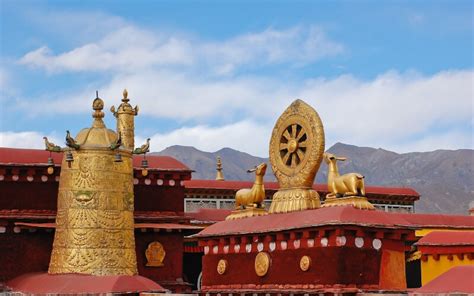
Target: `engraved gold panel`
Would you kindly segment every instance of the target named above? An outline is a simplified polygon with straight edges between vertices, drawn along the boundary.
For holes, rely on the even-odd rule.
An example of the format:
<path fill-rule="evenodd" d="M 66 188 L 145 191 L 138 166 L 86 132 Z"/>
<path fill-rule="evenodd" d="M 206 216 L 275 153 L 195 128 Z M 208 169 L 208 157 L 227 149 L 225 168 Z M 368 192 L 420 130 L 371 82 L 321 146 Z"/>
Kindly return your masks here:
<path fill-rule="evenodd" d="M 269 153 L 271 165 L 280 187 L 280 190 L 275 193 L 269 211 L 271 213 L 289 212 L 320 207 L 319 195 L 312 188 L 313 182 L 321 163 L 324 151 L 325 142 L 323 125 L 319 116 L 313 108 L 301 100 L 296 100 L 287 108 L 279 118 L 276 123 L 272 133 L 269 149 Z"/>
<path fill-rule="evenodd" d="M 257 275 L 261 277 L 265 276 L 268 272 L 270 265 L 270 256 L 268 253 L 264 252 L 260 252 L 256 255 L 255 262 L 255 271 Z"/>
<path fill-rule="evenodd" d="M 157 241 L 153 241 L 155 242 L 150 243 L 147 248 L 145 252 L 145 254 L 147 261 L 146 266 L 155 267 L 160 267 L 164 265 L 163 262 L 166 255 L 165 249 L 161 243 Z"/>
<path fill-rule="evenodd" d="M 218 274 L 222 275 L 226 272 L 228 265 L 228 264 L 227 260 L 224 259 L 220 259 L 218 262 L 217 266 L 217 270 Z"/>
<path fill-rule="evenodd" d="M 307 271 L 309 270 L 311 266 L 311 262 L 312 262 L 310 257 L 306 255 L 301 257 L 299 265 L 300 265 L 300 269 L 303 271 Z"/>

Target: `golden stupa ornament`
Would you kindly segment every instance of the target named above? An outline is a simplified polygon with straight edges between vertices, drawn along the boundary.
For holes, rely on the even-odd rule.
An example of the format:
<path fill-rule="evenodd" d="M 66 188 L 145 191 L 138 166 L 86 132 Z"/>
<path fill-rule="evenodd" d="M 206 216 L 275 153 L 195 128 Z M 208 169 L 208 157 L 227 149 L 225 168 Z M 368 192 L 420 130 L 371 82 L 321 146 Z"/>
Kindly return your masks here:
<path fill-rule="evenodd" d="M 74 139 L 68 131 L 66 139 L 67 148 L 62 162 L 59 186 L 55 236 L 48 274 L 77 273 L 96 275 L 137 275 L 137 268 L 134 233 L 134 204 L 132 152 L 130 147 L 124 148 L 122 143 L 133 143 L 133 130 L 122 134 L 107 129 L 103 121 L 104 114 L 103 109 L 104 105 L 103 100 L 97 97 L 93 103 L 93 122 L 91 127 L 81 130 Z M 131 115 L 127 113 L 117 113 L 117 121 L 127 121 L 129 127 L 133 127 L 133 123 L 121 117 Z M 53 150 L 58 150 L 52 145 L 48 145 Z"/>
<path fill-rule="evenodd" d="M 317 112 L 310 106 L 301 100 L 296 100 L 289 106 L 279 118 L 276 123 L 271 136 L 269 156 L 273 171 L 278 181 L 280 188 L 274 195 L 269 211 L 271 213 L 282 213 L 316 208 L 320 208 L 320 201 L 318 193 L 312 189 L 314 179 L 322 161 L 325 144 L 325 139 L 323 125 Z"/>
<path fill-rule="evenodd" d="M 225 179 L 223 173 L 222 162 L 220 157 L 217 157 L 216 170 L 217 171 L 215 180 L 220 181 L 224 181 Z"/>

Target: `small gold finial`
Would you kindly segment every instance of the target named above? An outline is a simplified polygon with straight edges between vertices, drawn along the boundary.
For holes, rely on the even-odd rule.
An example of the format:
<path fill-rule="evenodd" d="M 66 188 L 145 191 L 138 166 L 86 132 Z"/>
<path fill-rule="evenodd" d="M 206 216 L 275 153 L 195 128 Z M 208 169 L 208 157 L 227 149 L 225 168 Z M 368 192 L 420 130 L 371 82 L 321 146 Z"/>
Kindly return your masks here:
<path fill-rule="evenodd" d="M 217 169 L 216 167 L 217 172 L 216 176 L 216 180 L 220 181 L 224 181 L 225 179 L 223 173 L 222 162 L 220 157 L 218 155 L 217 160 Z"/>
<path fill-rule="evenodd" d="M 127 103 L 129 101 L 128 97 L 128 93 L 127 89 L 124 89 L 123 93 L 123 97 L 122 102 Z"/>
<path fill-rule="evenodd" d="M 98 91 L 96 91 L 96 97 L 93 102 L 92 107 L 94 111 L 95 112 L 91 115 L 95 119 L 93 125 L 95 127 L 105 127 L 104 123 L 103 123 L 102 119 L 105 115 L 103 111 L 102 111 L 104 107 L 104 103 L 102 99 L 98 97 Z"/>

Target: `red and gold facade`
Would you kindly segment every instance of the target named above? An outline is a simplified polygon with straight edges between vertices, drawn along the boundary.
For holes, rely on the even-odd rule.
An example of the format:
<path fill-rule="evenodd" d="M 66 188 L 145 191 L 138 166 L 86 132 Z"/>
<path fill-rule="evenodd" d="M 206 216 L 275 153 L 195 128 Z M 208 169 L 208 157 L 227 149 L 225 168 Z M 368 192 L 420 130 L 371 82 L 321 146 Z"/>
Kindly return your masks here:
<path fill-rule="evenodd" d="M 48 174 L 49 164 L 45 163 L 50 153 L 40 150 L 0 148 L 0 191 L 5 198 L 0 198 L 0 251 L 8 256 L 0 256 L 0 282 L 6 282 L 20 275 L 35 272 L 44 272 L 48 269 L 56 226 L 57 198 L 59 187 L 59 176 L 61 172 L 61 154 L 52 154 L 55 165 L 53 174 Z M 175 263 L 183 261 L 183 236 L 200 231 L 200 227 L 190 226 L 189 219 L 184 214 L 183 208 L 184 190 L 184 181 L 191 179 L 191 170 L 173 158 L 165 157 L 147 156 L 149 164 L 148 175 L 144 177 L 141 171 L 141 156 L 134 156 L 132 182 L 135 196 L 134 217 L 135 248 L 138 274 L 153 280 L 164 287 L 177 292 L 190 291 L 191 286 L 183 280 L 183 265 Z M 166 253 L 161 266 L 147 266 L 146 250 L 152 242 L 159 242 Z"/>

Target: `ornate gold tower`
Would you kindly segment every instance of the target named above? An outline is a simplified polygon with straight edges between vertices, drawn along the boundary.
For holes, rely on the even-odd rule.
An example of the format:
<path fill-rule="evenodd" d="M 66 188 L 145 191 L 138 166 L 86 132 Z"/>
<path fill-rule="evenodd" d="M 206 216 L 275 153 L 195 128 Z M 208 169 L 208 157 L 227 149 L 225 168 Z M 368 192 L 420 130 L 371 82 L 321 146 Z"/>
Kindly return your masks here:
<path fill-rule="evenodd" d="M 324 151 L 325 144 L 324 129 L 320 118 L 316 111 L 310 106 L 301 100 L 296 100 L 290 105 L 278 119 L 273 130 L 271 138 L 269 156 L 273 171 L 279 183 L 280 189 L 274 194 L 269 213 L 281 213 L 316 208 L 320 208 L 320 201 L 318 193 L 312 189 L 313 182 L 322 160 Z"/>
<path fill-rule="evenodd" d="M 134 118 L 138 113 L 139 110 L 137 105 L 134 109 L 129 103 L 128 92 L 126 89 L 123 92 L 123 99 L 116 112 L 113 105 L 110 110 L 114 115 L 117 119 L 117 131 L 120 136 L 122 143 L 122 148 L 132 151 L 134 148 Z"/>
<path fill-rule="evenodd" d="M 138 109 L 132 110 L 124 92 L 124 98 L 117 114 L 119 130 L 124 134 L 122 140 L 114 131 L 107 129 L 103 121 L 103 101 L 97 97 L 93 103 L 93 127 L 82 129 L 74 139 L 68 135 L 66 142 L 69 147 L 64 154 L 59 184 L 58 202 L 54 242 L 48 274 L 79 273 L 94 275 L 137 275 L 134 233 L 134 216 L 133 171 L 131 146 L 133 149 L 133 117 Z M 126 144 L 125 150 L 120 146 Z"/>

